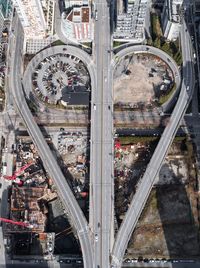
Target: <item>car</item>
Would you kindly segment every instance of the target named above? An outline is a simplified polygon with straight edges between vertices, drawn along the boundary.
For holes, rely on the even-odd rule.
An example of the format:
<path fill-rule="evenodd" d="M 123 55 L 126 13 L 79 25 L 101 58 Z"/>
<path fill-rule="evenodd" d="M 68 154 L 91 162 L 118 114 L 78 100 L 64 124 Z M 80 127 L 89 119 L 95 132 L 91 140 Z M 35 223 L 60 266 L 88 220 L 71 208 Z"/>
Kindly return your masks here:
<path fill-rule="evenodd" d="M 136 259 L 132 259 L 131 262 L 133 263 L 137 263 L 139 261 Z"/>
<path fill-rule="evenodd" d="M 186 91 L 189 91 L 189 86 L 187 86 L 186 89 Z"/>
<path fill-rule="evenodd" d="M 81 260 L 76 260 L 76 263 L 81 264 L 84 262 Z"/>
<path fill-rule="evenodd" d="M 108 107 L 109 111 L 111 107 L 110 106 L 109 104 Z"/>
<path fill-rule="evenodd" d="M 98 242 L 98 234 L 95 234 L 95 242 Z"/>
<path fill-rule="evenodd" d="M 65 129 L 64 128 L 60 128 L 60 131 L 64 131 Z"/>
<path fill-rule="evenodd" d="M 96 104 L 93 104 L 93 109 L 96 110 Z"/>

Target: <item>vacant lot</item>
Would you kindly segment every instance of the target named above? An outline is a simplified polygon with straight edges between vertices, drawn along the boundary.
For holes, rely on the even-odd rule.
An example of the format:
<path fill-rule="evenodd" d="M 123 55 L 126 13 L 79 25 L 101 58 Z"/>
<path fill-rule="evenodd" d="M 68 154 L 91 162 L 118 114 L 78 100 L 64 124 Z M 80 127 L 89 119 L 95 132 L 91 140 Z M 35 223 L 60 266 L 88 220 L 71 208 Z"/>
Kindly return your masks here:
<path fill-rule="evenodd" d="M 148 199 L 147 204 L 145 207 L 129 244 L 128 253 L 131 257 L 136 257 L 141 256 L 149 258 L 155 257 L 160 258 L 190 258 L 199 257 L 199 225 L 198 214 L 199 216 L 198 205 L 199 200 L 198 191 L 196 187 L 196 171 L 194 163 L 194 155 L 192 149 L 192 143 L 184 141 L 172 145 L 171 149 L 162 168 L 158 179 Z"/>
<path fill-rule="evenodd" d="M 166 64 L 159 59 L 152 56 L 142 55 L 132 55 L 126 57 L 122 59 L 115 71 L 114 90 L 114 102 L 117 104 L 132 105 L 130 106 L 145 104 L 145 105 L 152 104 L 155 100 L 157 98 L 170 88 L 173 81 L 171 70 L 167 66 Z"/>

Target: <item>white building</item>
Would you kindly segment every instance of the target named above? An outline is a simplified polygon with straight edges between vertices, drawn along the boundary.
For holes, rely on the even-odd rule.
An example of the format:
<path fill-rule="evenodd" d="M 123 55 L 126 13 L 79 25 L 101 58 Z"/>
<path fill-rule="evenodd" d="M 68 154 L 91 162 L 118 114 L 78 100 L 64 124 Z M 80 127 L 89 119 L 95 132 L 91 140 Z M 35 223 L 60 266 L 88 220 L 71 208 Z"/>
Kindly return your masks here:
<path fill-rule="evenodd" d="M 13 0 L 13 3 L 20 19 L 24 30 L 25 46 L 25 53 L 31 54 L 35 54 L 46 46 L 50 44 L 52 40 L 52 36 L 54 32 L 54 18 L 55 0 Z"/>
<path fill-rule="evenodd" d="M 165 0 L 165 3 L 163 8 L 162 19 L 162 23 L 163 33 L 164 35 L 167 39 L 172 41 L 177 39 L 179 35 L 181 23 L 181 10 L 183 2 L 183 0 Z"/>
<path fill-rule="evenodd" d="M 67 38 L 74 42 L 90 42 L 93 40 L 94 32 L 94 25 L 92 20 L 91 19 L 91 10 L 89 6 L 83 6 L 79 7 L 73 7 L 69 14 L 63 13 L 62 16 L 61 25 L 61 29 L 66 38 Z"/>
<path fill-rule="evenodd" d="M 88 0 L 65 0 L 65 8 L 67 8 L 75 6 L 88 6 Z"/>
<path fill-rule="evenodd" d="M 44 13 L 47 26 L 47 34 L 53 35 L 54 31 L 54 24 L 55 8 L 55 0 L 41 0 L 43 11 Z"/>
<path fill-rule="evenodd" d="M 120 7 L 118 10 L 117 21 L 115 30 L 113 36 L 114 40 L 123 42 L 124 41 L 138 43 L 142 43 L 145 39 L 145 32 L 146 28 L 149 28 L 148 23 L 150 20 L 149 16 L 150 2 L 149 0 L 128 0 L 127 3 L 127 9 L 125 13 L 124 10 L 125 8 L 120 5 Z"/>

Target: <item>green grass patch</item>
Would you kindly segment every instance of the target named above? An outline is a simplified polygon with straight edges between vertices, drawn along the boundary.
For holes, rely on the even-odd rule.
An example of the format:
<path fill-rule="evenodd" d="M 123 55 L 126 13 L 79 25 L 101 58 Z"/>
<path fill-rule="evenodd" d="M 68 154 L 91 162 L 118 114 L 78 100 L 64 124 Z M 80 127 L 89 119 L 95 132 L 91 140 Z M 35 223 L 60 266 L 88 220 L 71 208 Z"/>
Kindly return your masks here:
<path fill-rule="evenodd" d="M 140 142 L 144 143 L 148 143 L 154 141 L 158 141 L 159 139 L 159 137 L 149 136 L 126 136 L 124 137 L 118 137 L 118 139 L 122 145 L 126 145 Z"/>
<path fill-rule="evenodd" d="M 80 44 L 83 44 L 81 45 L 87 47 L 92 49 L 92 42 L 85 42 Z"/>
<path fill-rule="evenodd" d="M 65 45 L 67 45 L 65 43 L 60 40 L 58 40 L 54 41 L 51 45 L 52 46 Z"/>
<path fill-rule="evenodd" d="M 151 18 L 152 34 L 153 41 L 154 40 L 158 37 L 164 36 L 163 35 L 160 21 L 160 17 L 156 14 L 155 13 L 151 13 Z"/>
<path fill-rule="evenodd" d="M 147 45 L 151 45 L 162 50 L 167 53 L 170 57 L 172 57 L 179 66 L 182 64 L 182 55 L 179 44 L 179 39 L 176 39 L 178 40 L 172 42 L 172 41 L 169 42 L 163 35 L 163 34 L 160 21 L 160 17 L 158 14 L 152 13 L 151 14 L 151 22 L 152 36 L 152 40 L 150 37 L 147 41 Z"/>
<path fill-rule="evenodd" d="M 126 44 L 126 42 L 113 41 L 113 47 L 115 48 L 121 45 Z"/>

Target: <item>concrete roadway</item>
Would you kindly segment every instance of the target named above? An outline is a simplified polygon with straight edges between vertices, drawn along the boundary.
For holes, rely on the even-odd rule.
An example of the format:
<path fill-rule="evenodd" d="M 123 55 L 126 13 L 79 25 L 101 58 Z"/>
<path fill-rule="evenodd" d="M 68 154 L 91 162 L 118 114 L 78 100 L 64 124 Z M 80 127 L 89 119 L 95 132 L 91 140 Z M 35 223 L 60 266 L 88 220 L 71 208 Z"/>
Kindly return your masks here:
<path fill-rule="evenodd" d="M 96 85 L 92 92 L 91 113 L 91 142 L 90 165 L 90 226 L 94 236 L 94 262 L 93 267 L 97 268 L 106 268 L 110 267 L 110 253 L 112 245 L 114 224 L 113 215 L 114 204 L 113 203 L 114 186 L 113 181 L 113 115 L 112 94 L 111 87 L 109 87 L 111 78 L 109 73 L 111 56 L 109 52 L 111 48 L 109 13 L 109 8 L 105 0 L 99 0 L 95 2 L 95 10 L 97 10 L 97 15 L 98 19 L 95 22 L 94 54 L 94 58 L 96 65 L 97 76 Z"/>
<path fill-rule="evenodd" d="M 153 155 L 142 179 L 139 181 L 137 191 L 132 200 L 128 210 L 118 232 L 113 249 L 112 254 L 112 263 L 113 267 L 121 267 L 125 250 L 131 235 L 135 227 L 145 205 L 153 185 L 155 179 L 159 171 L 164 159 L 176 133 L 179 123 L 185 112 L 191 98 L 193 90 L 194 75 L 193 71 L 192 54 L 189 34 L 186 31 L 186 26 L 184 23 L 181 29 L 181 40 L 183 60 L 183 79 L 181 91 L 176 105 L 170 119 L 169 123 L 165 129 L 156 149 Z M 189 90 L 187 91 L 186 89 L 189 85 Z"/>
<path fill-rule="evenodd" d="M 11 67 L 10 80 L 12 93 L 14 97 L 16 105 L 20 114 L 26 125 L 30 135 L 38 149 L 41 158 L 45 167 L 49 174 L 53 179 L 58 191 L 60 197 L 72 223 L 76 230 L 78 235 L 82 250 L 84 262 L 84 266 L 88 268 L 92 268 L 93 259 L 92 256 L 93 255 L 90 240 L 90 235 L 87 222 L 68 184 L 67 183 L 65 178 L 53 155 L 35 121 L 27 105 L 23 92 L 21 82 L 21 53 L 23 45 L 23 40 L 20 33 L 23 30 L 19 21 L 17 21 L 13 35 L 15 36 L 13 44 L 12 52 Z"/>

